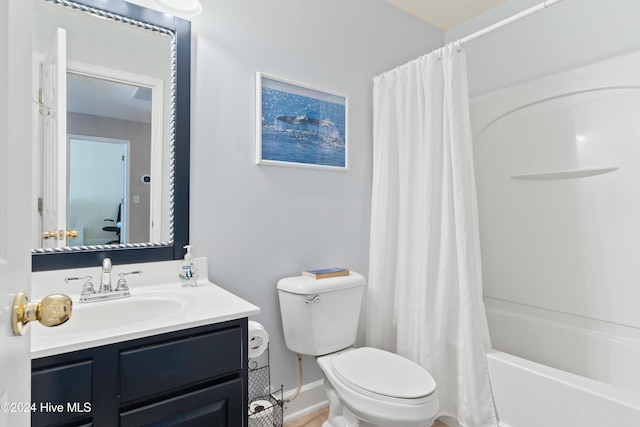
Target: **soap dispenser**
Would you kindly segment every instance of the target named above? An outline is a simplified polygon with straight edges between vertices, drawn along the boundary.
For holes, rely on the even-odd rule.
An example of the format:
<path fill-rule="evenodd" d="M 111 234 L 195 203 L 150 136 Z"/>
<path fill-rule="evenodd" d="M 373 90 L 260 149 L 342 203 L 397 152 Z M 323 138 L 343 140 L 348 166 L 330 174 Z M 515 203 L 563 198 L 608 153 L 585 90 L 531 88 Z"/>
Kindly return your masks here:
<path fill-rule="evenodd" d="M 179 276 L 182 286 L 186 286 L 190 287 L 197 286 L 198 272 L 197 268 L 193 261 L 193 254 L 191 253 L 192 245 L 185 245 L 186 253 L 183 261 L 181 264 L 180 272 Z"/>

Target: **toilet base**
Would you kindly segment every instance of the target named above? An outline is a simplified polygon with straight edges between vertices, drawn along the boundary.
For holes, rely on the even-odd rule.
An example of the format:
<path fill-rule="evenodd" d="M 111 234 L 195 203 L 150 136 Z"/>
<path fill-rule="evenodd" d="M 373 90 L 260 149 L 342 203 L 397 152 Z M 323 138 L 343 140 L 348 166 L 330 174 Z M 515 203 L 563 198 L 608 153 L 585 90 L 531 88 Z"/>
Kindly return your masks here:
<path fill-rule="evenodd" d="M 357 418 L 348 408 L 344 406 L 336 391 L 327 379 L 325 378 L 324 388 L 329 402 L 329 415 L 327 420 L 322 425 L 322 427 L 397 427 L 397 422 L 391 425 L 373 424 Z M 414 427 L 430 427 L 435 419 L 435 415 L 432 420 L 426 421 L 418 426 Z"/>
<path fill-rule="evenodd" d="M 329 401 L 329 415 L 327 420 L 322 425 L 322 427 L 358 427 L 362 425 L 342 403 L 339 399 L 336 392 L 325 379 L 324 389 L 325 387 L 325 392 Z"/>

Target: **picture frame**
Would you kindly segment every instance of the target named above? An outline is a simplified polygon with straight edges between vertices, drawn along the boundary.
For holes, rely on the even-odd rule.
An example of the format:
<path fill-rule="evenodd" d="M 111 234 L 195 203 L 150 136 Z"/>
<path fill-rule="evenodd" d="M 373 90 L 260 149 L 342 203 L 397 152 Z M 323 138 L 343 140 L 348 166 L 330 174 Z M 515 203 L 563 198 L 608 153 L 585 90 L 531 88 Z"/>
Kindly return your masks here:
<path fill-rule="evenodd" d="M 345 95 L 332 91 L 258 72 L 256 76 L 256 164 L 262 164 L 313 168 L 346 171 L 348 166 L 347 124 L 348 100 Z"/>

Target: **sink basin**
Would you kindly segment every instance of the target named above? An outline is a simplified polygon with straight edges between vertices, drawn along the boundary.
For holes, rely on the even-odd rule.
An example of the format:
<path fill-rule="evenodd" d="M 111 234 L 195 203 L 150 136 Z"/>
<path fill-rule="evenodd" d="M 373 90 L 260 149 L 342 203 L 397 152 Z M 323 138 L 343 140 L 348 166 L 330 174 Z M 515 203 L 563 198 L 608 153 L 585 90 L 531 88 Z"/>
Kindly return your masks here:
<path fill-rule="evenodd" d="M 72 312 L 70 319 L 65 323 L 56 327 L 45 327 L 35 323 L 32 332 L 32 337 L 57 337 L 69 335 L 84 334 L 96 335 L 113 333 L 119 329 L 126 328 L 141 324 L 155 323 L 166 317 L 180 317 L 192 302 L 193 296 L 188 294 L 168 291 L 162 292 L 152 292 L 134 293 L 129 298 L 106 301 L 102 301 L 87 303 L 78 303 L 75 297 Z"/>

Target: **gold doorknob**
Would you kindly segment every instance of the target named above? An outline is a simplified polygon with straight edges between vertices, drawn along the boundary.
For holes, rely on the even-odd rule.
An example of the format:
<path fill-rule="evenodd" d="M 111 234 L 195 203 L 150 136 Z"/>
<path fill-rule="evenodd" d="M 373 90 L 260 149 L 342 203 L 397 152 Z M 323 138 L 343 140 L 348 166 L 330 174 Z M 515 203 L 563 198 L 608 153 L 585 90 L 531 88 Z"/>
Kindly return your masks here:
<path fill-rule="evenodd" d="M 42 301 L 30 303 L 28 293 L 22 292 L 15 297 L 12 312 L 12 328 L 15 335 L 23 335 L 24 329 L 29 322 L 37 320 L 43 325 L 48 327 L 57 326 L 64 323 L 70 318 L 72 310 L 72 301 L 69 296 L 62 294 L 52 294 L 42 299 Z"/>
<path fill-rule="evenodd" d="M 65 232 L 65 230 L 55 230 L 53 231 L 43 231 L 41 235 L 43 239 L 57 238 L 58 240 L 62 240 L 66 237 L 73 238 L 77 238 L 79 234 L 77 230 L 70 230 Z"/>

